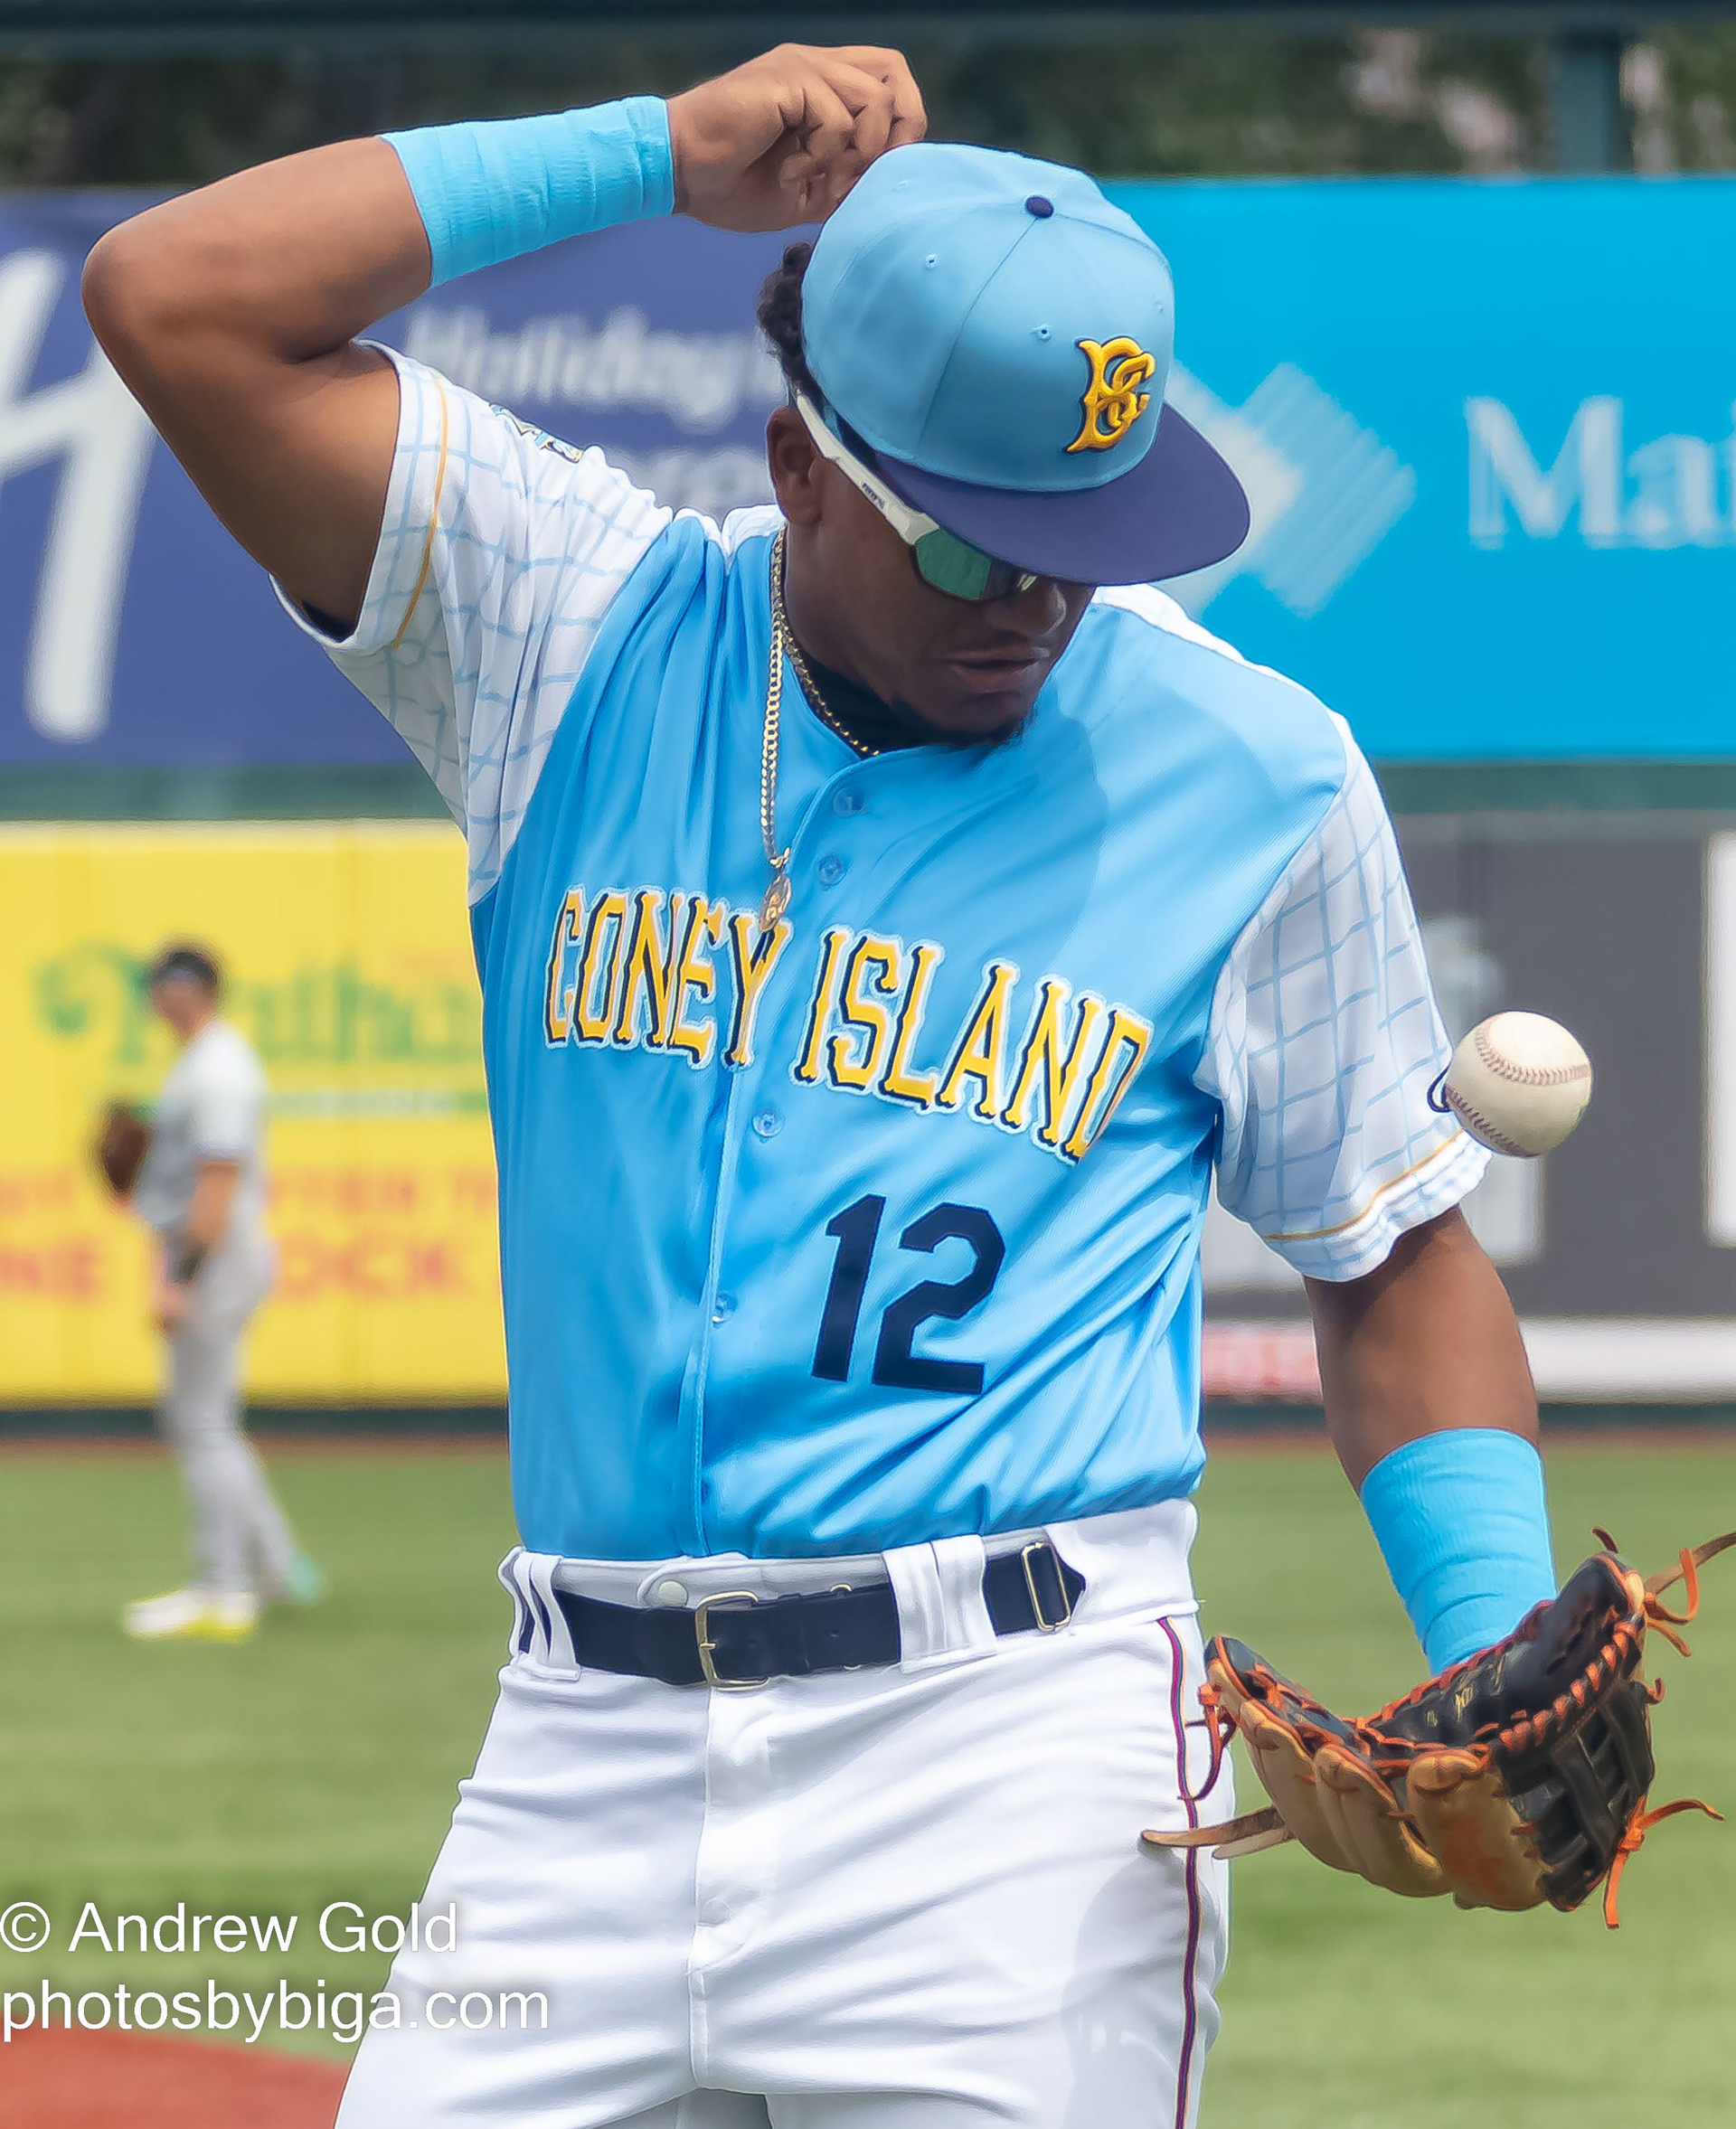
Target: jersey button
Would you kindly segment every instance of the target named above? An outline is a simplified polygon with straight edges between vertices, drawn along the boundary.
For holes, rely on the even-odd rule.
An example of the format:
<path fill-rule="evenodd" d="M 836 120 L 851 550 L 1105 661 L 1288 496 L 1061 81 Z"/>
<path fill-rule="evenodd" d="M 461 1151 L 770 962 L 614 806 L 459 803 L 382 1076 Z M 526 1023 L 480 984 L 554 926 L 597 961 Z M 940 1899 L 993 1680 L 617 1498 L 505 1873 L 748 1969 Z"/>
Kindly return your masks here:
<path fill-rule="evenodd" d="M 864 802 L 861 793 L 856 787 L 847 786 L 835 793 L 833 802 L 833 810 L 838 816 L 846 817 L 856 815 L 863 811 Z"/>
<path fill-rule="evenodd" d="M 828 854 L 821 859 L 816 868 L 816 876 L 822 887 L 830 888 L 835 886 L 848 870 L 845 862 L 836 854 Z"/>
<path fill-rule="evenodd" d="M 735 1297 L 727 1294 L 720 1294 L 716 1298 L 712 1316 L 712 1324 L 720 1325 L 730 1320 L 735 1312 L 736 1305 Z"/>
<path fill-rule="evenodd" d="M 768 1140 L 778 1135 L 783 1127 L 784 1120 L 782 1113 L 774 1107 L 767 1107 L 755 1114 L 752 1119 L 752 1130 L 763 1140 Z"/>

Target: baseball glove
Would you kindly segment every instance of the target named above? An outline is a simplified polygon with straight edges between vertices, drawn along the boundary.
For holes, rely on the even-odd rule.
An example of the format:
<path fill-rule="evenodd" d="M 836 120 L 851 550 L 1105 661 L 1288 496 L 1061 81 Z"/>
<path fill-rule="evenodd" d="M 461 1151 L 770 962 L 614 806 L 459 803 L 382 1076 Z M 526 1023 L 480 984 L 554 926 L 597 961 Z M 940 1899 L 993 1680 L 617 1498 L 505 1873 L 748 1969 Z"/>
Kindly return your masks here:
<path fill-rule="evenodd" d="M 1350 1720 L 1335 1714 L 1237 1641 L 1217 1636 L 1209 1645 L 1202 1700 L 1213 1737 L 1212 1779 L 1231 1737 L 1240 1733 L 1272 1804 L 1218 1827 L 1145 1835 L 1153 1847 L 1212 1847 L 1220 1856 L 1242 1855 L 1297 1839 L 1322 1861 L 1413 1898 L 1451 1893 L 1458 1906 L 1524 1910 L 1546 1902 L 1571 1910 L 1603 1882 L 1605 1921 L 1616 1927 L 1619 1876 L 1650 1827 L 1683 1810 L 1715 1811 L 1693 1800 L 1646 1809 L 1655 1770 L 1648 1715 L 1664 1691 L 1639 1677 L 1648 1630 L 1689 1653 L 1678 1629 L 1698 1610 L 1698 1568 L 1736 1542 L 1735 1531 L 1681 1554 L 1676 1567 L 1647 1580 L 1621 1559 L 1607 1532 L 1596 1532 L 1606 1550 L 1587 1559 L 1555 1598 L 1534 1608 L 1507 1639 L 1452 1666 L 1373 1716 Z M 1667 1610 L 1662 1597 L 1679 1580 L 1686 1586 L 1682 1611 Z"/>
<path fill-rule="evenodd" d="M 93 1147 L 95 1160 L 110 1190 L 119 1198 L 129 1195 L 152 1140 L 149 1126 L 138 1112 L 124 1104 L 111 1101 L 105 1112 Z"/>

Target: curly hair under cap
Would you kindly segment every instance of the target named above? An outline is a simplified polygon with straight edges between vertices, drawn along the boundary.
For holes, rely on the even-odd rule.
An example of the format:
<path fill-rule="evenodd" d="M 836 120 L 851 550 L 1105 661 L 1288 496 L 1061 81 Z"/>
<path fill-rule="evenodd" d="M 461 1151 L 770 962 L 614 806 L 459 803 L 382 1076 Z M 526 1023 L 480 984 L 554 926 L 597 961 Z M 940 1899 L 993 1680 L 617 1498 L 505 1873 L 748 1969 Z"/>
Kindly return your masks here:
<path fill-rule="evenodd" d="M 792 393 L 798 391 L 816 404 L 823 403 L 823 397 L 808 368 L 804 350 L 802 328 L 802 284 L 813 248 L 811 242 L 804 240 L 788 245 L 780 264 L 764 283 L 757 307 L 757 321 L 778 359 L 784 378 Z"/>

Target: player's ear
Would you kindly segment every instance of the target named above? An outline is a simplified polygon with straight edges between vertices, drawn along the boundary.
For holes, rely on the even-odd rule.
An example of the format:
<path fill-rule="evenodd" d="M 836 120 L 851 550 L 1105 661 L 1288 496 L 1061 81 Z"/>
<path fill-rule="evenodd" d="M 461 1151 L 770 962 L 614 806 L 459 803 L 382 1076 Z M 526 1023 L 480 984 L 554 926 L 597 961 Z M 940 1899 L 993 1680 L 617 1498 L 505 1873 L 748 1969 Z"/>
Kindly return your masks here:
<path fill-rule="evenodd" d="M 768 460 L 774 494 L 784 516 L 790 524 L 806 527 L 816 523 L 821 514 L 820 473 L 823 463 L 799 415 L 793 407 L 785 406 L 776 409 L 769 419 L 767 431 Z"/>

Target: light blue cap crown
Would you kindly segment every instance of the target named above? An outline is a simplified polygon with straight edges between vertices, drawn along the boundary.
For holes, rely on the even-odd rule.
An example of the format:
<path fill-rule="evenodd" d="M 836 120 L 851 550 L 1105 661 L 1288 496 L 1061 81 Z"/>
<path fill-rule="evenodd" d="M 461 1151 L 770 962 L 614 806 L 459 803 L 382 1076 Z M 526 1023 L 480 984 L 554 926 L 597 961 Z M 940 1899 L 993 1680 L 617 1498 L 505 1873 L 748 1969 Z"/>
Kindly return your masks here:
<path fill-rule="evenodd" d="M 920 143 L 894 149 L 870 166 L 821 230 L 803 281 L 804 345 L 810 370 L 832 408 L 879 453 L 929 473 L 990 488 L 1062 495 L 1101 487 L 1139 463 L 1154 445 L 1174 346 L 1174 286 L 1165 256 L 1130 217 L 1109 203 L 1089 176 L 1065 166 L 977 146 Z M 1092 414 L 1090 389 L 1103 379 L 1081 341 L 1107 350 L 1114 341 L 1130 341 L 1153 364 L 1134 364 L 1137 393 L 1104 419 Z M 1097 443 L 1078 444 L 1095 419 Z"/>

